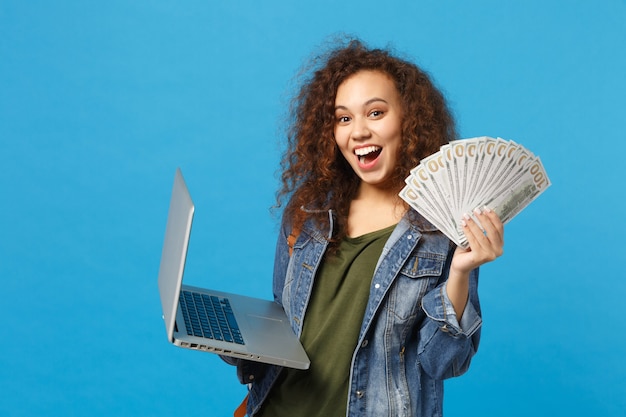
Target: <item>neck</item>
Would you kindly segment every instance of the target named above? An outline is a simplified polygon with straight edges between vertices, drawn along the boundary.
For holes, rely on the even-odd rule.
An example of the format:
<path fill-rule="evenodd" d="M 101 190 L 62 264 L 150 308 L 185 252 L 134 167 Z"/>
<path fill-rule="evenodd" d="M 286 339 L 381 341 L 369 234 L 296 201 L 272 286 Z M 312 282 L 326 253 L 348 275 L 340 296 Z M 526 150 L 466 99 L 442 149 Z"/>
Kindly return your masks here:
<path fill-rule="evenodd" d="M 391 203 L 395 204 L 401 201 L 397 191 L 393 188 L 373 185 L 361 182 L 357 191 L 355 198 L 355 200 L 367 201 L 380 204 Z"/>
<path fill-rule="evenodd" d="M 370 185 L 361 183 L 358 191 L 356 197 L 352 200 L 348 217 L 348 224 L 347 231 L 348 235 L 353 237 L 381 229 L 399 222 L 402 217 L 406 212 L 407 208 L 405 204 L 398 195 L 396 191 L 388 188 L 375 187 Z"/>

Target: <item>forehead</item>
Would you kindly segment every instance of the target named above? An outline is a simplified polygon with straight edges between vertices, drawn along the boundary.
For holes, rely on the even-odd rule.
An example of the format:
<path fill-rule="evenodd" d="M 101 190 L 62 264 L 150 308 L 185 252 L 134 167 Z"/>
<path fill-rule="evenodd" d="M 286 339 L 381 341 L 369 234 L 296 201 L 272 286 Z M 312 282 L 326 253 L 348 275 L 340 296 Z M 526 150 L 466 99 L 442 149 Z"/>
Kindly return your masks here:
<path fill-rule="evenodd" d="M 352 75 L 342 82 L 338 87 L 335 102 L 338 105 L 344 105 L 352 102 L 356 103 L 369 100 L 373 98 L 379 98 L 391 102 L 396 102 L 399 98 L 399 94 L 394 81 L 388 74 L 380 71 L 366 70 L 362 70 Z"/>

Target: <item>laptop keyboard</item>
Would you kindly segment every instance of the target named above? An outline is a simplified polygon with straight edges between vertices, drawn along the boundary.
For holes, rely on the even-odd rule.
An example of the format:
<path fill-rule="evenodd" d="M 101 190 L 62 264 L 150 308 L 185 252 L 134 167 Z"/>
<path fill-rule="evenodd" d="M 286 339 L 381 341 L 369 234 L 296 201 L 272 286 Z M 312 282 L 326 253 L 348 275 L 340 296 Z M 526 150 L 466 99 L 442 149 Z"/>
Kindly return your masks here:
<path fill-rule="evenodd" d="M 188 335 L 201 337 L 240 344 L 245 344 L 240 331 L 228 299 L 194 292 L 183 290 L 179 301 Z"/>

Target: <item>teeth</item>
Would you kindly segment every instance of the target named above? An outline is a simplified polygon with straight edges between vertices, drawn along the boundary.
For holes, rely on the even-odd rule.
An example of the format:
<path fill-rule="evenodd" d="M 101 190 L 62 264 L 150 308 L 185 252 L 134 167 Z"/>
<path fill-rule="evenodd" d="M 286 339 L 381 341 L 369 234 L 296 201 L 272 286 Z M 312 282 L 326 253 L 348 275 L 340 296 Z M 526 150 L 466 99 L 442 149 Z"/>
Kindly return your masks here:
<path fill-rule="evenodd" d="M 360 157 L 364 156 L 371 153 L 378 151 L 382 148 L 381 147 L 372 145 L 372 146 L 365 147 L 361 148 L 355 150 L 355 154 Z"/>

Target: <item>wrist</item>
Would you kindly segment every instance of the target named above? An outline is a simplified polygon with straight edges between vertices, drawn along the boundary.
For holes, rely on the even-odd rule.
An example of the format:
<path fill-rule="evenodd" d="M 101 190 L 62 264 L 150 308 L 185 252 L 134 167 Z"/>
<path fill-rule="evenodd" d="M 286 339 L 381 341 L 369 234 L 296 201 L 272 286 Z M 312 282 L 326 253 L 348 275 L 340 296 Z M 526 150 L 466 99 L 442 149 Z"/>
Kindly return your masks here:
<path fill-rule="evenodd" d="M 469 278 L 471 271 L 466 269 L 460 268 L 456 268 L 452 266 L 451 266 L 448 277 L 448 282 L 452 281 L 455 282 L 469 282 Z"/>

